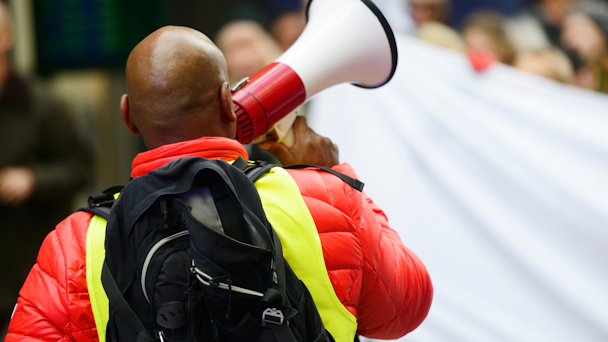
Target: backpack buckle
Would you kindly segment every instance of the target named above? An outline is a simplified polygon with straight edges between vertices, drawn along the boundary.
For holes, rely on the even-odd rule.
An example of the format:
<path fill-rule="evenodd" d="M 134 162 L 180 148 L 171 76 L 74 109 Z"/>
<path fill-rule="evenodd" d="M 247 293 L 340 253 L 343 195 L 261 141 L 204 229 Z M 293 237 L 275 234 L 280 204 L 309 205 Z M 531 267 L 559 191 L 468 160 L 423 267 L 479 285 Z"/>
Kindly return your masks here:
<path fill-rule="evenodd" d="M 262 315 L 262 326 L 264 326 L 266 322 L 267 323 L 277 324 L 278 325 L 282 325 L 284 321 L 284 316 L 281 310 L 279 310 L 275 308 L 268 308 L 266 309 L 265 309 Z"/>

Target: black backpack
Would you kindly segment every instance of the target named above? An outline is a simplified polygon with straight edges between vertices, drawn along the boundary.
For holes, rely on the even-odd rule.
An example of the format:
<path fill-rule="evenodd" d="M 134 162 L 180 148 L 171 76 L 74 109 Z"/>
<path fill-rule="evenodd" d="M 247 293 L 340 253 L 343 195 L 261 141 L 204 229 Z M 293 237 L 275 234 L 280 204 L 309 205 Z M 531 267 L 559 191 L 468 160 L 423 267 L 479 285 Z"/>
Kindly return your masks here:
<path fill-rule="evenodd" d="M 110 313 L 106 341 L 334 341 L 324 327 L 311 295 L 283 258 L 280 240 L 267 220 L 258 194 L 253 182 L 273 166 L 262 163 L 250 165 L 240 157 L 232 166 L 224 161 L 193 157 L 173 161 L 147 174 L 134 179 L 125 187 L 117 201 L 113 202 L 114 187 L 89 199 L 90 207 L 81 209 L 109 218 L 106 233 L 106 257 L 102 274 L 102 282 L 110 303 Z M 326 168 L 350 184 L 362 188 L 363 183 Z"/>

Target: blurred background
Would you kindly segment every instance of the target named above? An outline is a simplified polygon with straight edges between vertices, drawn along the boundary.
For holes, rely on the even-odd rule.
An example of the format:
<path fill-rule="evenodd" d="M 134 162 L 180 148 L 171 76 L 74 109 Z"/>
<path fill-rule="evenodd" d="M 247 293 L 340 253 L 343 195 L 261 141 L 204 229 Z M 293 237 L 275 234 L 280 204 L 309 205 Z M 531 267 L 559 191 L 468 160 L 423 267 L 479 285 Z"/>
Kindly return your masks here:
<path fill-rule="evenodd" d="M 200 30 L 211 38 L 225 54 L 232 84 L 261 70 L 292 45 L 306 25 L 304 10 L 307 0 L 20 0 L 0 0 L 0 251 L 0 312 L 0 329 L 6 326 L 21 284 L 34 261 L 36 252 L 45 235 L 69 212 L 85 205 L 87 196 L 111 186 L 128 182 L 133 158 L 145 149 L 142 140 L 125 129 L 119 113 L 120 96 L 126 92 L 124 68 L 129 51 L 142 39 L 156 29 L 166 25 L 184 25 Z M 441 69 L 441 65 L 455 65 L 444 71 L 437 84 L 427 87 L 437 99 L 445 100 L 438 89 L 449 84 L 450 73 L 455 70 L 466 70 L 468 77 L 477 77 L 475 81 L 454 87 L 479 87 L 478 79 L 487 69 L 516 70 L 517 90 L 542 84 L 542 95 L 534 95 L 542 107 L 570 99 L 580 105 L 569 107 L 573 116 L 579 116 L 588 103 L 605 103 L 608 86 L 608 3 L 600 0 L 375 0 L 397 34 L 401 58 L 407 55 L 404 46 L 439 57 L 429 70 Z M 420 335 L 411 340 L 430 341 L 482 341 L 469 330 L 461 335 Z M 341 147 L 351 159 L 370 155 L 347 138 Z M 333 108 L 330 104 L 315 106 L 315 99 L 305 111 L 313 120 Z M 340 122 L 330 123 L 317 120 L 318 129 L 332 138 Z M 416 91 L 404 85 L 391 96 L 405 98 Z M 409 72 L 403 63 L 413 67 L 422 61 L 402 59 L 397 74 Z M 472 91 L 466 94 L 474 103 L 487 102 L 487 96 Z M 606 161 L 605 145 L 602 140 L 598 158 Z M 592 113 L 606 111 L 607 107 L 588 105 Z M 504 337 L 484 340 L 522 341 L 527 339 Z M 566 95 L 551 100 L 545 93 L 553 92 Z M 414 82 L 421 87 L 426 74 L 420 74 Z M 371 92 L 372 101 L 380 103 L 381 95 Z M 432 276 L 442 268 L 431 265 Z M 409 108 L 403 112 L 414 113 L 420 108 Z M 439 256 L 427 255 L 429 261 Z M 251 147 L 252 153 L 263 153 Z"/>
<path fill-rule="evenodd" d="M 94 152 L 95 166 L 91 172 L 92 188 L 97 189 L 127 181 L 131 158 L 143 148 L 141 142 L 123 129 L 118 110 L 118 97 L 125 92 L 124 65 L 129 52 L 142 39 L 154 30 L 165 25 L 184 25 L 200 30 L 213 39 L 227 55 L 233 82 L 253 74 L 272 61 L 293 43 L 305 26 L 303 11 L 305 0 L 228 0 L 220 2 L 208 0 L 127 0 L 1 0 L 9 4 L 14 30 L 14 46 L 9 52 L 12 68 L 16 74 L 34 83 L 42 83 L 67 106 L 67 111 L 75 120 L 80 134 Z M 409 33 L 434 43 L 465 52 L 472 51 L 488 55 L 501 62 L 560 81 L 602 91 L 608 86 L 604 80 L 607 67 L 606 36 L 608 32 L 608 10 L 603 1 L 546 0 L 377 0 L 379 8 L 401 8 L 402 12 L 383 11 L 396 31 Z"/>

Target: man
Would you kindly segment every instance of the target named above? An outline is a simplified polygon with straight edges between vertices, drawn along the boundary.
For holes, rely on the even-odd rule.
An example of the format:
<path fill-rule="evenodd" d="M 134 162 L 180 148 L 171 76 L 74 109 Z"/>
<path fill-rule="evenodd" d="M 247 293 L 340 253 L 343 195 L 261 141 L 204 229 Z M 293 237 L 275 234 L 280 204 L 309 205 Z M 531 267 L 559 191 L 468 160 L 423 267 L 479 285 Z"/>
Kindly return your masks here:
<path fill-rule="evenodd" d="M 14 74 L 10 67 L 9 54 L 13 40 L 11 22 L 7 6 L 0 0 L 0 209 L 0 337 L 2 337 L 18 296 L 19 289 L 36 259 L 36 253 L 44 238 L 60 220 L 70 213 L 72 195 L 87 179 L 90 159 L 82 147 L 69 116 L 55 101 L 39 91 Z"/>
<path fill-rule="evenodd" d="M 432 298 L 432 287 L 427 271 L 418 258 L 403 245 L 395 232 L 389 228 L 383 212 L 363 193 L 358 192 L 333 175 L 317 169 L 289 171 L 289 179 L 297 188 L 300 203 L 305 204 L 322 245 L 319 255 L 326 273 L 312 275 L 326 280 L 331 292 L 326 294 L 330 300 L 316 300 L 324 322 L 337 341 L 352 341 L 355 333 L 371 337 L 394 338 L 404 335 L 417 327 L 427 315 Z M 237 118 L 233 110 L 225 60 L 217 47 L 201 32 L 181 27 L 165 27 L 154 32 L 135 47 L 129 57 L 126 70 L 128 94 L 122 96 L 120 108 L 125 125 L 133 134 L 141 134 L 149 151 L 139 154 L 133 162 L 132 177 L 138 177 L 180 157 L 194 156 L 231 161 L 241 156 L 247 158 L 244 147 L 235 140 Z M 91 214 L 78 212 L 65 219 L 47 238 L 41 249 L 38 260 L 22 289 L 6 341 L 30 340 L 34 341 L 95 340 L 106 332 L 104 324 L 96 324 L 96 306 L 91 307 L 87 275 L 87 229 L 91 220 Z M 306 163 L 332 167 L 338 171 L 356 176 L 347 164 L 338 165 L 338 151 L 331 141 L 316 134 L 308 128 L 304 119 L 298 119 L 295 126 L 296 144 L 291 148 L 270 141 L 264 145 L 285 164 Z M 304 265 L 316 257 L 310 254 L 311 260 L 293 260 Z M 287 189 L 279 189 L 279 193 L 288 193 Z M 281 219 L 291 220 L 288 214 Z M 283 198 L 286 203 L 293 198 Z M 292 222 L 303 226 L 303 222 Z"/>

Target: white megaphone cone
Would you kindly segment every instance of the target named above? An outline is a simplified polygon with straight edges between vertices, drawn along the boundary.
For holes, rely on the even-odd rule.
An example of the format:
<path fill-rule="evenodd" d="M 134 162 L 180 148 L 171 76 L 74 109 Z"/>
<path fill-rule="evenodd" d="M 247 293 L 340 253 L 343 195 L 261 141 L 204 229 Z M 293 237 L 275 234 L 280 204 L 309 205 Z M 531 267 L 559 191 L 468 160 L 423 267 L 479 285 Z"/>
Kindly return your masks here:
<path fill-rule="evenodd" d="M 266 133 L 273 125 L 319 92 L 334 85 L 347 82 L 366 88 L 374 88 L 382 86 L 390 80 L 395 72 L 397 61 L 397 49 L 393 33 L 387 21 L 375 5 L 370 0 L 310 0 L 306 12 L 308 20 L 306 28 L 295 44 L 273 63 L 247 81 L 240 83 L 232 94 L 236 112 L 238 117 L 237 140 L 245 144 Z"/>

